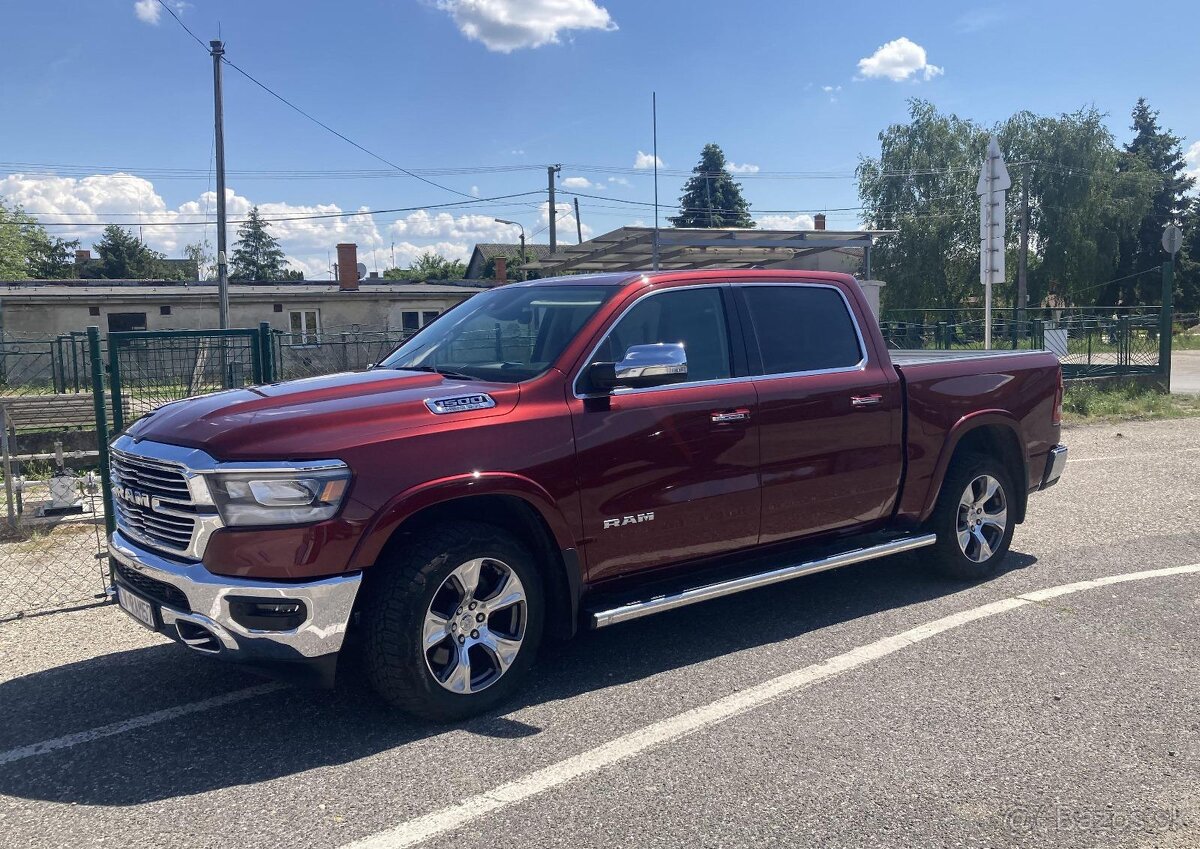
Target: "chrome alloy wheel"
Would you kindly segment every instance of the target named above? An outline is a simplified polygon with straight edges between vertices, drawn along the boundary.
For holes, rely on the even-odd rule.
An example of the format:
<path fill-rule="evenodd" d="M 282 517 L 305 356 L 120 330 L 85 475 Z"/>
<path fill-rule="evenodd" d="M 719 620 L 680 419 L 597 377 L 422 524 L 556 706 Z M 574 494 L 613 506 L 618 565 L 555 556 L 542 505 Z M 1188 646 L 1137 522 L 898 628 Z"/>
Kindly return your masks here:
<path fill-rule="evenodd" d="M 958 508 L 956 530 L 959 547 L 964 555 L 973 562 L 982 563 L 990 558 L 1003 541 L 1007 527 L 1007 503 L 1004 491 L 1000 484 L 994 477 L 985 474 L 977 477 L 969 483 L 962 494 Z"/>
<path fill-rule="evenodd" d="M 470 560 L 457 567 L 446 579 L 435 594 L 426 614 L 423 629 L 423 650 L 429 671 L 442 687 L 454 693 L 469 694 L 486 689 L 502 677 L 517 657 L 523 641 L 528 615 L 528 605 L 525 588 L 514 570 L 502 561 L 484 557 Z"/>

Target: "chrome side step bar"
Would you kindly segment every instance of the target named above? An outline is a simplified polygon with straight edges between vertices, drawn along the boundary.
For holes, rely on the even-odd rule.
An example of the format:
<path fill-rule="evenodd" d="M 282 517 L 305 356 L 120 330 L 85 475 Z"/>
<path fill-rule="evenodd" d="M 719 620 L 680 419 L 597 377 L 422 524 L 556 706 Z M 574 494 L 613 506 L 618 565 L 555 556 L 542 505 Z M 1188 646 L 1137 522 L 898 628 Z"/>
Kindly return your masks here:
<path fill-rule="evenodd" d="M 590 628 L 597 629 L 748 590 L 786 581 L 799 577 L 933 545 L 936 541 L 936 534 L 926 534 L 899 539 L 868 547 L 853 550 L 760 573 L 689 589 L 679 592 L 591 613 Z"/>

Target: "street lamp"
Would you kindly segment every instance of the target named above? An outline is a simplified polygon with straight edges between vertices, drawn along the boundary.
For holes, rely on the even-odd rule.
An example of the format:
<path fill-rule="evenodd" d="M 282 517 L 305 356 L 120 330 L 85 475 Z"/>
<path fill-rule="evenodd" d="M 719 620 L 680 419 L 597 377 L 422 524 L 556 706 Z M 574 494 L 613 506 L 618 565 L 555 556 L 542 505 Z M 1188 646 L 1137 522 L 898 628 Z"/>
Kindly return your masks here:
<path fill-rule="evenodd" d="M 526 262 L 525 232 L 522 224 L 514 221 L 502 219 L 493 219 L 497 223 L 520 227 L 521 261 L 523 267 Z M 527 279 L 527 272 L 522 268 L 521 272 L 522 280 Z"/>

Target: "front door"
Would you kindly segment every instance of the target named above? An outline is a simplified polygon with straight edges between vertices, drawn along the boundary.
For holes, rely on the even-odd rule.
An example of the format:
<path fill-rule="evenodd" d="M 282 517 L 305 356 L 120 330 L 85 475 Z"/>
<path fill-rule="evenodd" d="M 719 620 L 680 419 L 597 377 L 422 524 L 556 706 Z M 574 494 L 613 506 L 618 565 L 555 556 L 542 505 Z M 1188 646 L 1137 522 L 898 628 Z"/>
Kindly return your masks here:
<path fill-rule="evenodd" d="M 643 296 L 611 327 L 589 362 L 615 362 L 631 345 L 682 342 L 689 362 L 687 382 L 645 389 L 619 389 L 608 395 L 597 394 L 586 383 L 587 363 L 571 397 L 589 581 L 598 581 L 670 563 L 717 554 L 756 544 L 759 524 L 758 437 L 755 423 L 756 393 L 751 380 L 737 381 L 722 285 L 666 289 Z"/>

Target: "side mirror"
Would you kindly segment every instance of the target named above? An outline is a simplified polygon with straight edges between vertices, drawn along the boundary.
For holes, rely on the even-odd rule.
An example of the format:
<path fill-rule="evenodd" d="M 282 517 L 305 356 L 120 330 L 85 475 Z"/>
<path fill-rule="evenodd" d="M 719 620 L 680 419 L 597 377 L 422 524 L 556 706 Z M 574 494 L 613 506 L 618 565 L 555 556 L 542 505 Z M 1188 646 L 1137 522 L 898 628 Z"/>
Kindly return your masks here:
<path fill-rule="evenodd" d="M 619 387 L 644 388 L 681 382 L 686 380 L 688 371 L 685 348 L 682 343 L 657 343 L 630 346 L 622 360 L 616 363 L 593 363 L 589 370 L 589 378 L 592 386 L 601 391 L 609 391 Z"/>

